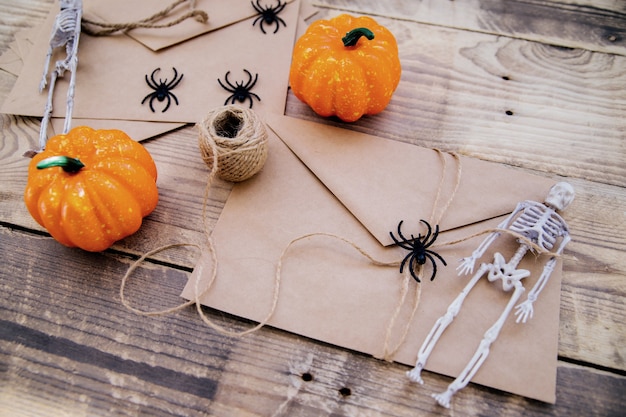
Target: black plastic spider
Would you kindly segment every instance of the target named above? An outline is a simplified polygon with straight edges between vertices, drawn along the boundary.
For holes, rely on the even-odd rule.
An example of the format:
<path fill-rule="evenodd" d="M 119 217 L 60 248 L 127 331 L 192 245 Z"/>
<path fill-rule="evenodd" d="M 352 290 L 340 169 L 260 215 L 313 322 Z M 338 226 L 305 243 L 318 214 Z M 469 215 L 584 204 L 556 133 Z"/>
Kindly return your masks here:
<path fill-rule="evenodd" d="M 256 97 L 261 102 L 261 98 L 256 94 L 250 91 L 256 83 L 258 78 L 258 74 L 255 74 L 254 81 L 250 72 L 246 69 L 242 70 L 247 73 L 249 78 L 248 82 L 244 85 L 244 81 L 236 82 L 234 86 L 228 79 L 229 71 L 225 74 L 225 81 L 227 85 L 224 85 L 220 79 L 218 79 L 219 84 L 226 90 L 234 94 L 225 99 L 224 106 L 231 100 L 231 104 L 234 104 L 236 100 L 242 103 L 248 98 L 250 102 L 250 108 L 252 108 L 253 104 L 252 96 Z"/>
<path fill-rule="evenodd" d="M 391 231 L 390 235 L 396 244 L 405 249 L 410 251 L 401 262 L 400 269 L 401 274 L 408 260 L 411 275 L 417 282 L 421 281 L 415 273 L 415 268 L 416 264 L 420 265 L 424 265 L 427 259 L 431 261 L 433 267 L 433 271 L 430 280 L 434 280 L 437 270 L 436 262 L 433 256 L 437 258 L 442 262 L 444 266 L 448 266 L 446 262 L 440 255 L 433 251 L 427 249 L 434 243 L 438 236 L 440 227 L 436 224 L 434 233 L 432 233 L 432 229 L 429 223 L 424 220 L 419 220 L 427 226 L 428 230 L 427 234 L 423 238 L 420 233 L 416 239 L 413 234 L 410 241 L 401 233 L 401 227 L 403 221 L 399 222 L 397 231 L 399 237 L 403 241 L 399 241 Z"/>
<path fill-rule="evenodd" d="M 179 104 L 177 97 L 171 92 L 180 82 L 184 78 L 182 73 L 178 79 L 178 74 L 176 69 L 172 68 L 174 72 L 174 78 L 168 83 L 168 79 L 162 80 L 160 78 L 158 84 L 154 77 L 155 73 L 161 69 L 157 67 L 152 73 L 149 80 L 147 74 L 145 75 L 145 79 L 149 87 L 153 89 L 154 91 L 146 96 L 141 103 L 142 105 L 149 98 L 149 106 L 153 113 L 155 111 L 153 105 L 154 98 L 161 102 L 167 99 L 167 103 L 162 112 L 165 112 L 170 106 L 172 97 L 177 105 Z"/>
<path fill-rule="evenodd" d="M 256 5 L 252 0 L 251 3 L 254 8 L 260 15 L 253 21 L 253 27 L 260 20 L 260 27 L 263 33 L 266 34 L 264 27 L 264 23 L 269 25 L 275 23 L 276 27 L 273 33 L 276 33 L 279 29 L 281 22 L 286 28 L 286 23 L 277 15 L 282 11 L 286 5 L 286 3 L 282 3 L 281 0 L 278 0 L 278 3 L 275 7 L 269 6 L 264 7 L 259 4 L 260 0 L 256 0 Z"/>

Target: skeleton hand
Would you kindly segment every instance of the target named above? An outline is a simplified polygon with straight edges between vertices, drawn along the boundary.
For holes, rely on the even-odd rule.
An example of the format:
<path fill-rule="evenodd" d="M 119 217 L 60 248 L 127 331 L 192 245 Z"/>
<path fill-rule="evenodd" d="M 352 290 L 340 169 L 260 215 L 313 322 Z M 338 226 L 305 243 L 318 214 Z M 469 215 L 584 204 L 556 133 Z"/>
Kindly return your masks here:
<path fill-rule="evenodd" d="M 515 316 L 517 316 L 516 323 L 526 323 L 527 320 L 533 318 L 533 301 L 527 300 L 522 303 L 516 306 Z"/>
<path fill-rule="evenodd" d="M 46 87 L 47 83 L 47 79 L 45 75 L 44 76 L 41 81 L 39 87 L 39 91 L 41 94 Z"/>
<path fill-rule="evenodd" d="M 459 265 L 457 269 L 459 275 L 466 275 L 473 272 L 474 267 L 476 259 L 473 255 L 472 256 L 466 257 L 462 259 L 461 260 Z"/>

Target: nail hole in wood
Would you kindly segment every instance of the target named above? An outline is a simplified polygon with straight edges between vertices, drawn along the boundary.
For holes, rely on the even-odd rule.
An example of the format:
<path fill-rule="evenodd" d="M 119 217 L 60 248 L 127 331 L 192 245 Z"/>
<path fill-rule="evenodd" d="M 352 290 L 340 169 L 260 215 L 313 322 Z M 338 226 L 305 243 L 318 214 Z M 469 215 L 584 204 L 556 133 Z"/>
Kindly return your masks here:
<path fill-rule="evenodd" d="M 347 397 L 351 395 L 351 389 L 346 387 L 344 387 L 340 389 L 339 392 L 343 397 Z"/>
<path fill-rule="evenodd" d="M 301 375 L 302 379 L 302 380 L 306 382 L 309 382 L 313 380 L 313 375 L 307 372 Z"/>
<path fill-rule="evenodd" d="M 511 116 L 514 114 L 513 111 L 509 110 L 508 109 L 505 113 L 506 115 Z"/>
<path fill-rule="evenodd" d="M 510 80 L 510 77 L 505 75 L 501 77 L 502 79 L 506 81 Z"/>

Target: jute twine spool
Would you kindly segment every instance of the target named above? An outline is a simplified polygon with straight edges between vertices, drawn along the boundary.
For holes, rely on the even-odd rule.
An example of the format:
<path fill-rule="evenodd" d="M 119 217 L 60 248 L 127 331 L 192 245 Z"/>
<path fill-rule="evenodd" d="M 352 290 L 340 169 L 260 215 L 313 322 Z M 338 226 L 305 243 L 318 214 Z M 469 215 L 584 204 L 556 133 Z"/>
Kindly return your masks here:
<path fill-rule="evenodd" d="M 220 178 L 227 181 L 238 182 L 246 180 L 260 171 L 268 157 L 268 134 L 265 126 L 258 116 L 252 110 L 230 105 L 211 110 L 198 126 L 199 132 L 199 146 L 202 158 L 212 172 L 216 168 L 216 175 Z M 217 167 L 214 167 L 214 162 L 217 153 Z"/>

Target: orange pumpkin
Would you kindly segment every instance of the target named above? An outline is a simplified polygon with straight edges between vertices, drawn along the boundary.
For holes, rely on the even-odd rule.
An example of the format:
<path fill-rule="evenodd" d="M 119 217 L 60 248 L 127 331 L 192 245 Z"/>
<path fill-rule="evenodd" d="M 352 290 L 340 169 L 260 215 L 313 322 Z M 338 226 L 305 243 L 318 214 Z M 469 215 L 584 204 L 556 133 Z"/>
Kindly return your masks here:
<path fill-rule="evenodd" d="M 140 228 L 143 218 L 153 211 L 159 201 L 156 183 L 157 173 L 156 166 L 151 156 L 143 146 L 118 130 L 96 130 L 85 126 L 73 128 L 70 132 L 50 138 L 44 151 L 34 156 L 29 166 L 28 180 L 24 195 L 26 206 L 35 220 L 49 231 L 56 240 L 69 247 L 79 247 L 88 251 L 101 251 L 109 247 L 115 242 L 134 233 Z"/>
<path fill-rule="evenodd" d="M 318 114 L 325 117 L 335 115 L 347 122 L 357 121 L 364 114 L 376 114 L 385 109 L 400 80 L 401 68 L 396 40 L 392 33 L 373 19 L 368 17 L 353 17 L 345 13 L 329 20 L 320 20 L 313 22 L 295 44 L 290 72 L 290 82 L 291 88 L 296 97 L 307 104 Z"/>

